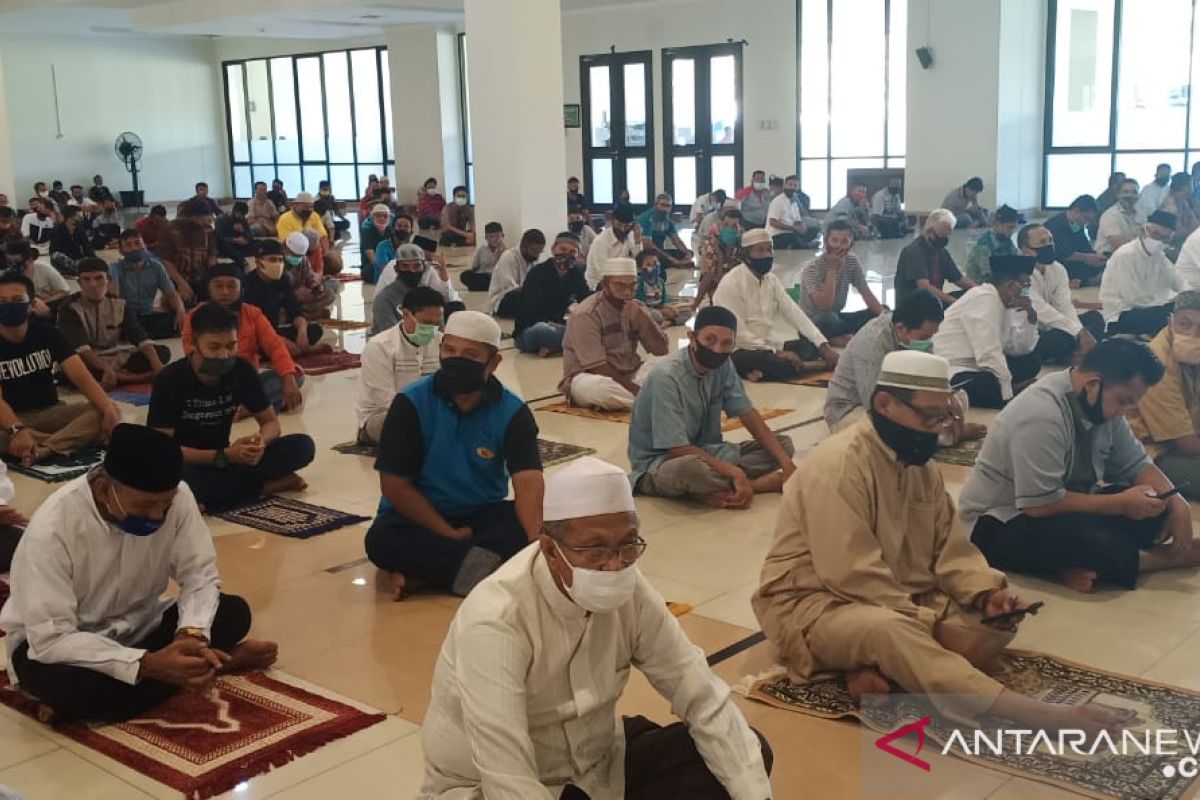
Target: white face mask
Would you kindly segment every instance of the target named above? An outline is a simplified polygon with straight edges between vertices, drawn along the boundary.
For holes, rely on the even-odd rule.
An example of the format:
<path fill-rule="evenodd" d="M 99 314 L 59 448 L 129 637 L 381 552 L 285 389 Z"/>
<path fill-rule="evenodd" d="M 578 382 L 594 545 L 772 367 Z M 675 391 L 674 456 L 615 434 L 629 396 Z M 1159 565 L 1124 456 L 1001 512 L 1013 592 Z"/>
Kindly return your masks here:
<path fill-rule="evenodd" d="M 1155 255 L 1161 252 L 1165 246 L 1165 243 L 1159 240 L 1147 237 L 1143 237 L 1143 245 L 1148 254 Z"/>
<path fill-rule="evenodd" d="M 556 541 L 555 547 L 560 557 L 572 569 L 572 585 L 564 588 L 575 603 L 585 610 L 594 613 L 603 613 L 615 610 L 626 604 L 633 596 L 637 583 L 638 571 L 635 565 L 630 565 L 618 571 L 602 571 L 585 569 L 570 564 Z"/>

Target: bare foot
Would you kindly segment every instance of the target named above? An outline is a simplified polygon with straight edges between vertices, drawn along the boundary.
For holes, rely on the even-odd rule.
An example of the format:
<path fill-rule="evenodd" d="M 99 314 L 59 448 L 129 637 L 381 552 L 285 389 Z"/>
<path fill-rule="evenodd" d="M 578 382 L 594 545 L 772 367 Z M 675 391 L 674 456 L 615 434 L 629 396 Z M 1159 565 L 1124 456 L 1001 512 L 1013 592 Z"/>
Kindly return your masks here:
<path fill-rule="evenodd" d="M 964 423 L 962 432 L 959 438 L 959 442 L 973 441 L 984 438 L 987 433 L 987 426 L 979 423 Z"/>
<path fill-rule="evenodd" d="M 51 724 L 55 717 L 54 709 L 47 705 L 39 703 L 36 713 L 37 719 L 44 724 Z"/>
<path fill-rule="evenodd" d="M 1096 572 L 1080 568 L 1070 568 L 1060 572 L 1059 578 L 1061 583 L 1073 590 L 1082 593 L 1089 593 L 1093 591 L 1093 585 L 1098 576 Z"/>
<path fill-rule="evenodd" d="M 264 483 L 262 491 L 264 495 L 269 495 L 278 494 L 286 492 L 299 492 L 307 489 L 308 485 L 304 479 L 296 473 L 291 474 Z"/>
<path fill-rule="evenodd" d="M 1068 282 L 1071 289 L 1079 289 L 1083 282 L 1079 279 L 1072 279 Z"/>
<path fill-rule="evenodd" d="M 874 666 L 867 666 L 846 674 L 847 689 L 856 706 L 861 704 L 865 695 L 880 695 L 890 693 L 891 689 L 890 685 L 886 678 Z"/>
<path fill-rule="evenodd" d="M 45 460 L 54 455 L 54 451 L 42 446 L 34 446 L 21 460 L 22 466 L 27 467 Z"/>
<path fill-rule="evenodd" d="M 312 345 L 307 348 L 307 353 L 311 355 L 328 355 L 333 353 L 334 349 L 332 344 L 327 342 L 319 342 L 316 344 Z"/>
<path fill-rule="evenodd" d="M 246 639 L 235 647 L 230 653 L 230 659 L 219 672 L 219 674 L 267 669 L 276 662 L 278 655 L 278 646 L 275 642 L 260 640 Z"/>
<path fill-rule="evenodd" d="M 406 591 L 407 583 L 406 578 L 403 573 L 397 572 L 388 573 L 390 591 L 393 601 L 398 602 L 404 599 Z"/>
<path fill-rule="evenodd" d="M 781 492 L 785 480 L 782 471 L 777 471 L 750 480 L 751 486 L 756 494 L 775 493 Z"/>
<path fill-rule="evenodd" d="M 550 356 L 554 352 L 549 348 L 543 347 L 538 350 L 538 358 L 546 358 Z"/>
<path fill-rule="evenodd" d="M 762 380 L 763 376 L 763 372 L 758 370 L 752 370 L 747 373 L 746 378 L 747 382 L 756 383 Z"/>
<path fill-rule="evenodd" d="M 732 496 L 732 492 L 719 491 L 699 498 L 704 504 L 714 508 L 721 509 L 726 508 L 728 499 Z"/>

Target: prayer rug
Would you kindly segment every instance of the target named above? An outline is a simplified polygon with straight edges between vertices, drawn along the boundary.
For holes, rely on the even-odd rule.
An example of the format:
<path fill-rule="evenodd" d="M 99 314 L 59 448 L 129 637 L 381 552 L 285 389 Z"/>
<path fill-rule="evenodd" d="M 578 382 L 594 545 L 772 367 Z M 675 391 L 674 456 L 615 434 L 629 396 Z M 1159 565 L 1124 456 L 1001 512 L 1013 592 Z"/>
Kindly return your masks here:
<path fill-rule="evenodd" d="M 124 386 L 119 389 L 109 391 L 107 394 L 114 402 L 120 402 L 135 406 L 148 406 L 150 402 L 151 384 L 132 384 Z"/>
<path fill-rule="evenodd" d="M 355 282 L 362 281 L 361 273 L 355 272 L 344 271 L 333 276 L 326 276 L 331 277 L 335 280 L 344 283 Z"/>
<path fill-rule="evenodd" d="M 1074 299 L 1073 304 L 1076 309 L 1083 310 L 1101 310 L 1103 306 L 1100 301 L 1093 301 Z"/>
<path fill-rule="evenodd" d="M 580 457 L 594 454 L 596 450 L 572 444 L 539 439 L 538 446 L 543 468 L 568 462 Z M 376 454 L 376 448 L 368 445 L 363 445 L 356 442 L 346 442 L 330 448 L 343 454 L 358 455 L 374 458 Z"/>
<path fill-rule="evenodd" d="M 631 411 L 601 411 L 589 408 L 573 406 L 565 402 L 560 402 L 538 407 L 532 410 L 572 415 L 587 418 L 625 424 L 629 424 L 631 419 Z M 765 408 L 757 410 L 765 421 L 793 412 L 795 409 L 781 408 Z M 722 430 L 726 432 L 739 429 L 743 427 L 740 419 L 731 419 L 725 418 L 722 425 Z"/>
<path fill-rule="evenodd" d="M 372 446 L 361 444 L 356 441 L 351 441 L 335 445 L 331 449 L 340 453 L 344 454 L 364 456 L 374 458 L 376 455 L 376 448 Z"/>
<path fill-rule="evenodd" d="M 360 516 L 283 497 L 266 496 L 239 507 L 220 512 L 216 516 L 227 521 L 292 538 L 305 539 L 371 519 L 367 517 Z"/>
<path fill-rule="evenodd" d="M 22 466 L 18 461 L 5 459 L 8 463 L 9 470 L 50 483 L 64 482 L 82 475 L 102 461 L 105 452 L 97 447 L 69 455 L 56 455 L 29 467 Z"/>
<path fill-rule="evenodd" d="M 295 360 L 307 376 L 315 376 L 353 369 L 361 367 L 361 355 L 344 352 L 336 352 L 331 354 L 302 356 Z"/>
<path fill-rule="evenodd" d="M 332 318 L 324 318 L 314 321 L 318 324 L 325 328 L 334 330 L 349 331 L 366 329 L 371 327 L 370 323 L 364 321 L 336 319 Z"/>
<path fill-rule="evenodd" d="M 826 370 L 821 372 L 805 375 L 786 382 L 790 384 L 818 388 L 828 388 L 834 374 L 832 370 Z"/>
<path fill-rule="evenodd" d="M 1087 738 L 1083 755 L 1058 745 L 1055 733 L 1049 739 L 1060 754 L 1029 746 L 1032 734 L 1015 747 L 1012 730 L 1028 727 L 986 716 L 979 720 L 979 734 L 994 744 L 1004 730 L 1003 747 L 971 747 L 979 753 L 967 755 L 961 742 L 970 746 L 978 740 L 973 729 L 959 729 L 938 714 L 923 696 L 903 694 L 884 695 L 881 703 L 855 706 L 841 677 L 825 677 L 801 684 L 793 683 L 778 670 L 773 676 L 747 679 L 736 690 L 752 699 L 780 708 L 826 719 L 854 718 L 871 731 L 886 734 L 908 728 L 928 735 L 939 744 L 930 750 L 938 753 L 949 742 L 948 752 L 969 762 L 1101 800 L 1178 800 L 1186 796 L 1200 779 L 1180 776 L 1176 768 L 1181 752 L 1154 755 L 1155 731 L 1188 732 L 1194 738 L 1200 729 L 1200 693 L 1099 670 L 1039 653 L 1011 650 L 1005 654 L 1005 667 L 997 677 L 1006 687 L 1046 702 L 1077 706 L 1089 703 L 1137 712 L 1124 729 L 1138 742 L 1121 751 L 1124 734 L 1112 735 L 1113 748 L 1103 739 Z M 1178 733 L 1181 750 L 1187 750 L 1185 733 Z M 1149 755 L 1139 746 L 1150 738 Z M 912 751 L 911 742 L 900 746 L 907 753 Z"/>
<path fill-rule="evenodd" d="M 933 456 L 934 460 L 948 464 L 973 467 L 980 452 L 984 439 L 975 439 L 952 446 L 941 446 Z"/>
<path fill-rule="evenodd" d="M 139 718 L 125 723 L 106 725 L 70 724 L 57 727 L 57 732 L 194 800 L 204 800 L 234 789 L 237 785 L 308 754 L 325 745 L 384 721 L 387 715 L 367 713 L 259 673 L 220 677 L 209 691 L 202 693 L 181 693 Z M 37 703 L 32 697 L 10 687 L 7 675 L 0 671 L 0 702 L 36 719 Z"/>
<path fill-rule="evenodd" d="M 0 580 L 0 609 L 1 611 L 10 594 L 10 590 L 8 584 L 4 580 Z M 6 634 L 4 630 L 0 628 L 0 638 L 4 638 Z"/>
<path fill-rule="evenodd" d="M 685 603 L 670 601 L 666 601 L 667 609 L 676 617 L 681 617 L 691 612 L 694 608 L 692 605 Z"/>

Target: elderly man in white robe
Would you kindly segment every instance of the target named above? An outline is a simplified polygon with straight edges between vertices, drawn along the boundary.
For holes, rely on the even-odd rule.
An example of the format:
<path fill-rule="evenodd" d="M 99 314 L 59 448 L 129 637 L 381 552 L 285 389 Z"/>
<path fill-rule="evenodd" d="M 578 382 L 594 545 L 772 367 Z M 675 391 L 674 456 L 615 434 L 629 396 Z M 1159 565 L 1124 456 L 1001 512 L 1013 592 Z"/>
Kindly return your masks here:
<path fill-rule="evenodd" d="M 459 608 L 443 646 L 434 675 L 431 705 L 422 731 L 426 770 L 418 800 L 658 800 L 664 798 L 758 800 L 773 797 L 769 781 L 770 751 L 733 702 L 728 686 L 712 674 L 700 649 L 690 643 L 663 600 L 634 564 L 645 549 L 627 476 L 615 466 L 587 456 L 547 478 L 542 533 L 537 540 L 478 585 Z M 615 708 L 635 664 L 684 721 L 663 728 L 642 717 L 618 718 Z"/>
<path fill-rule="evenodd" d="M 1166 256 L 1164 252 L 1174 233 L 1177 223 L 1176 215 L 1158 209 L 1150 214 L 1138 237 L 1117 249 L 1111 256 L 1103 273 L 1099 295 L 1108 334 L 1120 333 L 1154 336 L 1168 324 L 1174 296 L 1188 286 L 1183 277 Z"/>

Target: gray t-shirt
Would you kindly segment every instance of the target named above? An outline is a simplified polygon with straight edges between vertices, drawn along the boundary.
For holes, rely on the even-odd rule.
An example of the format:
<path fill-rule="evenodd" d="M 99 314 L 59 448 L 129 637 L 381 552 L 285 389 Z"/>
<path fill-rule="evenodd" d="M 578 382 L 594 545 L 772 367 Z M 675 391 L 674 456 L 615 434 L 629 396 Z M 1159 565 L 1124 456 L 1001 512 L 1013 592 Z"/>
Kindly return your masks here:
<path fill-rule="evenodd" d="M 891 313 L 886 311 L 870 321 L 853 337 L 840 358 L 829 385 L 824 410 L 826 423 L 831 427 L 856 409 L 869 407 L 870 401 L 884 357 L 901 346 L 896 336 Z"/>
<path fill-rule="evenodd" d="M 990 427 L 974 469 L 959 498 L 960 514 L 965 527 L 970 530 L 980 516 L 986 514 L 1006 523 L 1028 508 L 1050 505 L 1061 500 L 1067 492 L 1066 481 L 1073 465 L 1076 420 L 1071 401 L 1074 392 L 1070 370 L 1046 376 L 1012 400 L 998 416 Z M 1153 462 L 1123 416 L 1096 426 L 1084 420 L 1080 422 L 1092 436 L 1092 457 L 1095 475 L 1111 483 L 1128 483 Z"/>

